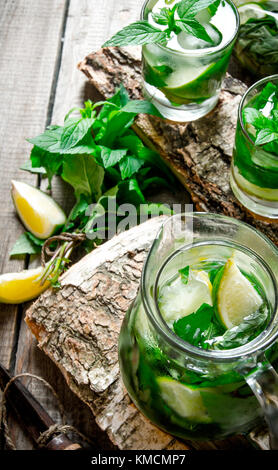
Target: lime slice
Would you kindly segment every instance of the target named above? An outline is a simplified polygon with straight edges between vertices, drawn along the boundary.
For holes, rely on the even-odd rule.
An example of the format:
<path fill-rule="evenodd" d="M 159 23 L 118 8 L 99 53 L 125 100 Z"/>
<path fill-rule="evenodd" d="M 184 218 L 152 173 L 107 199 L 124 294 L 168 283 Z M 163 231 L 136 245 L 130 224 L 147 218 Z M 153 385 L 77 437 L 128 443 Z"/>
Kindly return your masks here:
<path fill-rule="evenodd" d="M 169 284 L 162 287 L 159 294 L 159 305 L 160 311 L 165 321 L 170 325 L 171 325 L 177 320 L 198 310 L 201 305 L 205 303 L 212 305 L 212 288 L 208 274 L 204 271 L 198 271 L 190 270 L 189 279 L 186 285 L 183 283 L 181 277 L 177 277 L 174 281 Z"/>
<path fill-rule="evenodd" d="M 240 174 L 237 168 L 234 168 L 234 172 L 236 181 L 238 185 L 242 190 L 251 195 L 263 200 L 277 202 L 278 200 L 278 187 L 277 189 L 269 188 L 263 188 L 256 185 L 250 182 Z"/>
<path fill-rule="evenodd" d="M 266 13 L 264 9 L 258 4 L 254 3 L 248 3 L 237 8 L 240 16 L 240 20 L 241 24 L 245 24 L 249 19 L 260 19 L 265 17 Z"/>
<path fill-rule="evenodd" d="M 211 97 L 213 93 L 211 86 L 210 80 L 213 79 L 215 84 L 221 81 L 228 65 L 229 55 L 226 54 L 222 59 L 208 66 L 199 68 L 198 74 L 195 78 L 188 81 L 185 80 L 185 72 L 182 68 L 179 73 L 172 74 L 170 77 L 171 81 L 167 80 L 167 86 L 160 89 L 171 102 L 179 104 L 185 104 L 186 102 L 197 101 L 201 102 Z M 183 78 L 183 84 L 179 85 L 180 81 L 179 77 Z"/>
<path fill-rule="evenodd" d="M 49 287 L 50 283 L 47 280 L 42 286 L 40 283 L 40 277 L 43 271 L 43 267 L 38 267 L 40 268 L 30 270 L 26 270 L 19 273 L 12 273 L 4 274 L 0 276 L 0 302 L 3 303 L 13 304 L 22 303 L 30 300 L 35 298 L 45 290 Z"/>
<path fill-rule="evenodd" d="M 240 324 L 244 318 L 250 315 L 259 309 L 263 302 L 261 297 L 251 283 L 241 272 L 232 258 L 229 258 L 226 262 L 216 295 L 217 308 L 219 317 L 224 326 L 229 329 Z"/>
<path fill-rule="evenodd" d="M 66 223 L 66 217 L 63 211 L 51 197 L 38 189 L 31 186 L 32 185 L 17 181 L 12 181 L 12 189 L 11 191 L 14 204 L 18 214 L 21 220 L 25 226 L 32 234 L 41 239 L 45 239 L 49 237 Z"/>
<path fill-rule="evenodd" d="M 175 413 L 184 418 L 197 422 L 207 423 L 211 421 L 211 420 L 203 403 L 202 397 L 200 393 L 200 389 L 188 386 L 168 377 L 159 377 L 157 381 L 161 394 L 161 396 L 164 401 Z"/>

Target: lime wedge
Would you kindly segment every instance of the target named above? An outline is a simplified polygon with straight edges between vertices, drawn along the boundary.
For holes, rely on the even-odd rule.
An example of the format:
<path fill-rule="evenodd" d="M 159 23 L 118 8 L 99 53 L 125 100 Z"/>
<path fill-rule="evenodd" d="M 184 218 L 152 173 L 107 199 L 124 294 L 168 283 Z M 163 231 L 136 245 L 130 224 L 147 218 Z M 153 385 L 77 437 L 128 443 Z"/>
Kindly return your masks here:
<path fill-rule="evenodd" d="M 189 281 L 184 285 L 180 276 L 169 284 L 162 287 L 159 294 L 159 305 L 160 311 L 165 321 L 171 326 L 175 321 L 196 311 L 204 302 L 212 306 L 212 294 L 211 296 L 212 288 L 208 274 L 204 271 L 198 271 L 190 270 Z"/>
<path fill-rule="evenodd" d="M 199 70 L 199 74 L 193 79 L 187 82 L 186 83 L 183 77 L 183 84 L 179 86 L 179 79 L 175 80 L 175 76 L 178 78 L 177 74 L 172 74 L 170 83 L 167 79 L 167 86 L 160 89 L 171 102 L 178 104 L 185 104 L 192 101 L 201 102 L 211 97 L 213 93 L 211 86 L 210 80 L 213 79 L 214 83 L 218 83 L 222 79 L 228 65 L 229 55 L 226 54 L 222 59 L 206 67 L 201 67 Z M 185 73 L 181 68 L 180 76 L 185 75 Z"/>
<path fill-rule="evenodd" d="M 17 273 L 10 273 L 4 274 L 0 276 L 0 303 L 16 304 L 25 302 L 35 298 L 45 290 L 49 287 L 50 283 L 47 280 L 42 286 L 40 283 L 40 277 L 43 271 L 43 267 L 40 267 L 36 269 L 27 270 Z"/>
<path fill-rule="evenodd" d="M 252 196 L 254 196 L 263 200 L 270 201 L 274 201 L 274 202 L 278 201 L 278 187 L 277 189 L 269 188 L 263 188 L 256 185 L 250 182 L 240 174 L 237 168 L 235 166 L 234 170 L 235 178 L 238 185 L 241 189 Z"/>
<path fill-rule="evenodd" d="M 66 220 L 66 217 L 63 211 L 51 197 L 38 189 L 26 183 L 17 181 L 12 181 L 12 188 L 11 192 L 14 204 L 18 214 L 23 224 L 32 234 L 41 239 L 45 239 L 49 237 L 65 224 Z"/>
<path fill-rule="evenodd" d="M 265 17 L 266 16 L 266 12 L 265 11 L 259 4 L 255 3 L 248 3 L 237 8 L 240 16 L 240 20 L 241 24 L 245 24 L 249 19 L 260 19 Z"/>
<path fill-rule="evenodd" d="M 168 377 L 159 377 L 157 381 L 161 394 L 163 400 L 175 413 L 184 418 L 198 422 L 207 423 L 211 421 L 211 420 L 203 403 L 202 397 L 200 393 L 200 389 L 188 386 Z"/>
<path fill-rule="evenodd" d="M 218 315 L 220 320 L 225 327 L 229 329 L 240 324 L 244 318 L 250 315 L 259 309 L 263 302 L 261 297 L 251 283 L 241 272 L 232 258 L 229 258 L 225 264 L 223 273 L 215 296 L 216 298 Z"/>

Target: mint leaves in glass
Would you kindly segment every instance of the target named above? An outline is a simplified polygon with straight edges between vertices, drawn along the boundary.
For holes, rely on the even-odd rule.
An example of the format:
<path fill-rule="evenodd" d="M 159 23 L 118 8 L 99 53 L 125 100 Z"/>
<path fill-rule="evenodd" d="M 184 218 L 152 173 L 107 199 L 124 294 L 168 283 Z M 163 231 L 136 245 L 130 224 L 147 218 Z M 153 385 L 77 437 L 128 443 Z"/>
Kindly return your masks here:
<path fill-rule="evenodd" d="M 126 27 L 104 44 L 105 47 L 111 46 L 142 45 L 143 75 L 144 92 L 148 99 L 154 103 L 164 117 L 176 121 L 185 121 L 197 119 L 206 114 L 215 106 L 217 102 L 222 80 L 228 66 L 229 59 L 238 29 L 238 12 L 230 0 L 148 0 L 145 4 L 142 11 L 141 20 Z"/>
<path fill-rule="evenodd" d="M 254 213 L 267 218 L 278 219 L 278 74 L 266 78 L 254 84 L 247 92 L 242 99 L 239 110 L 233 157 L 231 176 L 231 186 L 235 195 L 244 206 Z"/>
<path fill-rule="evenodd" d="M 238 38 L 234 50 L 236 56 L 240 63 L 255 76 L 260 78 L 277 73 L 278 69 L 278 4 L 277 0 L 257 0 L 255 3 L 248 0 L 237 0 L 235 1 L 240 17 L 240 28 Z"/>
<path fill-rule="evenodd" d="M 246 382 L 250 380 L 242 372 L 242 367 L 248 369 L 249 361 L 252 369 L 260 370 L 260 355 L 266 351 L 267 358 L 277 369 L 277 303 L 278 253 L 275 246 L 250 226 L 231 218 L 205 213 L 188 213 L 171 217 L 162 227 L 153 244 L 143 270 L 140 289 L 123 322 L 119 342 L 119 355 L 121 372 L 127 390 L 137 407 L 152 421 L 167 432 L 182 438 L 196 440 L 221 439 L 233 434 L 250 431 L 262 415 L 259 404 Z M 270 366 L 265 358 L 266 368 Z"/>

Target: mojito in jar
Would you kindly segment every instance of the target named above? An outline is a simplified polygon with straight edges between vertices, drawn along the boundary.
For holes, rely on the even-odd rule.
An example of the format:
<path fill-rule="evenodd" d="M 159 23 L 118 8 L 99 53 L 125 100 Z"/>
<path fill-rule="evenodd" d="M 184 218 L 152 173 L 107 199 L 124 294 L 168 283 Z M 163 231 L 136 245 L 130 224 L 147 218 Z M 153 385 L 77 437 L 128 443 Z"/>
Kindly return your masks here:
<path fill-rule="evenodd" d="M 254 213 L 267 218 L 278 219 L 278 74 L 266 78 L 254 84 L 244 96 L 239 107 L 237 128 L 235 140 L 231 173 L 231 186 L 235 195 L 244 206 Z"/>
<path fill-rule="evenodd" d="M 237 10 L 230 0 L 217 1 L 187 18 L 185 13 L 186 23 L 182 15 L 184 11 L 178 6 L 183 2 L 164 0 L 148 0 L 145 4 L 142 11 L 142 20 L 148 21 L 150 25 L 165 31 L 169 30 L 169 17 L 172 17 L 175 25 L 165 40 L 159 43 L 148 44 L 142 45 L 143 76 L 143 82 L 145 94 L 155 105 L 166 118 L 176 121 L 188 121 L 197 119 L 205 115 L 215 107 L 221 87 L 222 81 L 226 71 L 239 26 L 239 20 Z M 200 35 L 194 28 L 197 24 L 201 31 Z"/>
<path fill-rule="evenodd" d="M 260 78 L 277 73 L 278 69 L 278 4 L 277 0 L 237 0 L 233 3 L 238 7 L 238 11 L 240 16 L 240 26 L 238 38 L 235 45 L 234 52 L 236 57 L 242 66 L 243 66 L 256 77 Z"/>
<path fill-rule="evenodd" d="M 195 241 L 175 251 L 165 259 L 170 244 L 161 232 L 153 245 L 144 269 L 140 293 L 125 318 L 121 331 L 119 345 L 120 368 L 125 385 L 131 398 L 138 408 L 155 424 L 167 432 L 184 439 L 197 440 L 222 439 L 234 434 L 249 432 L 262 416 L 259 404 L 251 389 L 240 372 L 240 364 L 242 360 L 261 346 L 265 333 L 277 310 L 277 284 L 271 268 L 254 252 L 241 244 L 241 239 L 247 237 L 260 251 L 266 243 L 264 257 L 274 256 L 271 262 L 277 261 L 278 255 L 273 246 L 268 252 L 266 241 L 256 245 L 258 235 L 241 223 L 230 221 L 227 217 L 216 216 L 213 222 L 211 213 L 194 217 L 198 233 Z M 266 356 L 275 366 L 278 355 L 278 347 L 274 345 L 266 350 Z M 222 235 L 220 229 L 218 239 L 215 231 L 222 223 Z"/>

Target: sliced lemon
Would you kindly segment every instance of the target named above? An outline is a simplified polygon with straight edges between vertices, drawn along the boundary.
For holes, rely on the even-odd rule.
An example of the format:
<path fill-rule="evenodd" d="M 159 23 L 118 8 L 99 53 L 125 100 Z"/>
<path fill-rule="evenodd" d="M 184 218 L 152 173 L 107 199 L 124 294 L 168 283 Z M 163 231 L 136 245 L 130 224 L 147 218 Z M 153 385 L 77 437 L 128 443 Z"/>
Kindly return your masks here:
<path fill-rule="evenodd" d="M 18 214 L 21 220 L 25 226 L 32 234 L 41 239 L 45 239 L 49 237 L 65 224 L 66 220 L 66 217 L 63 211 L 51 197 L 38 189 L 26 183 L 17 181 L 11 181 L 12 189 L 11 191 L 14 204 Z"/>
<path fill-rule="evenodd" d="M 174 281 L 169 284 L 162 287 L 159 294 L 159 305 L 160 311 L 165 321 L 171 326 L 175 321 L 196 311 L 204 302 L 212 306 L 212 286 L 208 274 L 204 271 L 200 271 L 190 270 L 189 279 L 186 285 L 183 283 L 181 277 L 177 277 Z"/>
<path fill-rule="evenodd" d="M 266 16 L 266 12 L 265 11 L 259 4 L 255 3 L 248 3 L 237 8 L 240 16 L 240 20 L 241 24 L 245 24 L 249 19 L 260 19 L 265 17 Z"/>
<path fill-rule="evenodd" d="M 193 421 L 207 423 L 211 421 L 211 420 L 205 407 L 200 393 L 200 389 L 188 386 L 168 377 L 159 377 L 157 381 L 161 394 L 162 398 L 167 405 L 180 416 Z"/>
<path fill-rule="evenodd" d="M 31 300 L 35 298 L 45 290 L 49 287 L 50 283 L 47 280 L 42 286 L 40 283 L 40 277 L 43 271 L 43 267 L 40 267 L 36 269 L 27 270 L 17 273 L 9 273 L 0 275 L 0 303 L 16 304 L 25 302 Z"/>
<path fill-rule="evenodd" d="M 232 258 L 229 258 L 225 265 L 222 277 L 220 281 L 216 297 L 218 314 L 221 321 L 224 326 L 229 329 L 240 324 L 244 318 L 250 315 L 259 309 L 263 302 L 263 300 L 251 283 L 241 272 Z"/>

